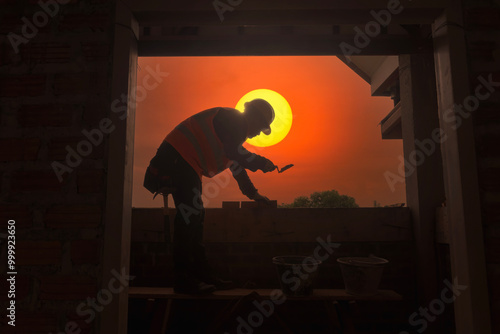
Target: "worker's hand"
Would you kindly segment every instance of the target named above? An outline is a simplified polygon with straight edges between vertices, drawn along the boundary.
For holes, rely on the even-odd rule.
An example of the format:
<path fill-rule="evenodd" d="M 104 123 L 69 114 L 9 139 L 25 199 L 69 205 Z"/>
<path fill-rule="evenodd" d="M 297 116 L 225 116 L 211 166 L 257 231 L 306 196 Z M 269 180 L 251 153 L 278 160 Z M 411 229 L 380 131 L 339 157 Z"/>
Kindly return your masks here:
<path fill-rule="evenodd" d="M 253 198 L 253 200 L 259 202 L 259 201 L 262 202 L 266 202 L 264 203 L 269 204 L 272 202 L 267 197 L 262 195 L 257 192 L 256 193 Z"/>
<path fill-rule="evenodd" d="M 265 165 L 263 169 L 261 170 L 265 173 L 274 171 L 277 167 L 272 161 L 268 160 L 267 160 Z"/>

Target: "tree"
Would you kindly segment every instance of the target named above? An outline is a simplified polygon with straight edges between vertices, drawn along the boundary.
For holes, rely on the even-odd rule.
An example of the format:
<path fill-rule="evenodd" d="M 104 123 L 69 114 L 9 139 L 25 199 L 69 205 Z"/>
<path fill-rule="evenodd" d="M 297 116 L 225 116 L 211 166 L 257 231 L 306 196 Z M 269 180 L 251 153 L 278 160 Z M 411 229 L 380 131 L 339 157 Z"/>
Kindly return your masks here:
<path fill-rule="evenodd" d="M 357 208 L 360 206 L 356 202 L 354 198 L 346 195 L 341 195 L 335 190 L 328 190 L 330 191 L 313 192 L 309 197 L 305 196 L 300 196 L 294 199 L 293 203 L 287 204 L 283 204 L 279 206 L 282 208 Z"/>

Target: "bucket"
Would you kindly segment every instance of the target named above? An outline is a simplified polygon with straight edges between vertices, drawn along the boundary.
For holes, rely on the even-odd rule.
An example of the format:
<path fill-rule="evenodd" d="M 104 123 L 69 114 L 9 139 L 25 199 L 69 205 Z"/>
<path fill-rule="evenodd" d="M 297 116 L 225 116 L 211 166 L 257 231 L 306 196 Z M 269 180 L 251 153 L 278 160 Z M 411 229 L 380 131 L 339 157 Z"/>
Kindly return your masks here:
<path fill-rule="evenodd" d="M 344 257 L 336 259 L 340 265 L 346 292 L 353 295 L 372 295 L 377 293 L 379 284 L 380 283 L 384 267 L 389 261 L 385 259 L 376 257 Z"/>
<path fill-rule="evenodd" d="M 313 294 L 313 285 L 318 273 L 318 267 L 322 262 L 312 257 L 304 256 L 277 256 L 272 259 L 277 269 L 281 288 L 284 294 L 288 296 L 305 296 Z"/>

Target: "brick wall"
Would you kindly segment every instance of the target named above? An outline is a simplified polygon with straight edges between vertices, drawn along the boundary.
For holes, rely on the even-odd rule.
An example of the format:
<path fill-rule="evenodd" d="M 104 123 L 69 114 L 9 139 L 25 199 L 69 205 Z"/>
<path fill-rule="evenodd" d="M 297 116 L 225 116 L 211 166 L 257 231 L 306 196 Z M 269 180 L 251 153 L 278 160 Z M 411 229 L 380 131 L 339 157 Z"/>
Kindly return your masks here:
<path fill-rule="evenodd" d="M 481 103 L 479 107 L 473 114 L 478 171 L 484 233 L 486 259 L 493 332 L 500 333 L 500 178 L 500 87 L 496 87 L 489 98 Z M 466 39 L 468 47 L 468 54 L 471 89 L 475 88 L 478 83 L 477 78 L 481 75 L 486 79 L 491 73 L 493 81 L 500 82 L 500 4 L 487 1 L 474 1 L 464 0 L 464 11 Z"/>
<path fill-rule="evenodd" d="M 387 259 L 391 262 L 384 270 L 381 288 L 395 290 L 404 295 L 405 301 L 401 303 L 360 303 L 361 310 L 357 323 L 367 323 L 367 333 L 372 332 L 372 326 L 392 326 L 403 329 L 407 324 L 407 318 L 415 309 L 415 248 L 411 233 L 391 234 L 387 225 L 400 226 L 401 230 L 411 230 L 409 208 L 351 209 L 255 209 L 206 209 L 204 238 L 207 255 L 213 267 L 220 277 L 233 280 L 236 286 L 250 288 L 280 288 L 280 282 L 276 267 L 272 262 L 272 257 L 280 255 L 293 255 L 314 256 L 314 250 L 319 244 L 316 238 L 326 239 L 331 234 L 330 242 L 339 244 L 332 255 L 320 265 L 315 288 L 344 288 L 343 278 L 336 259 L 345 256 L 366 256 L 373 254 Z M 131 284 L 135 286 L 173 286 L 172 245 L 165 240 L 165 227 L 162 209 L 142 209 L 133 209 L 132 221 L 131 274 L 137 276 Z M 284 312 L 292 319 L 313 319 L 318 326 L 328 326 L 324 305 L 297 305 L 290 302 Z M 139 301 L 131 301 L 131 308 L 138 307 Z M 360 235 L 360 229 L 365 229 L 366 235 Z M 363 216 L 366 224 L 358 224 Z M 370 241 L 362 241 L 363 237 Z"/>
<path fill-rule="evenodd" d="M 341 214 L 342 219 L 337 220 L 334 215 L 339 209 L 327 210 L 309 211 L 305 214 L 298 214 L 299 209 L 276 209 L 261 215 L 255 213 L 260 209 L 239 210 L 206 209 L 204 240 L 207 254 L 214 268 L 221 276 L 232 279 L 236 285 L 242 287 L 275 288 L 279 287 L 279 279 L 271 258 L 280 255 L 296 255 L 313 256 L 314 250 L 319 244 L 316 240 L 317 236 L 325 240 L 331 233 L 331 242 L 340 244 L 333 254 L 321 265 L 316 286 L 326 288 L 343 288 L 343 282 L 337 258 L 345 256 L 366 256 L 372 254 L 389 259 L 390 263 L 385 272 L 381 287 L 396 290 L 411 300 L 415 292 L 415 278 L 414 244 L 407 235 L 396 238 L 389 236 L 386 241 L 358 241 L 347 236 L 357 234 L 358 227 L 347 227 L 354 224 L 351 217 L 358 217 L 357 212 L 369 210 L 373 220 L 365 222 L 373 231 L 367 233 L 375 234 L 380 227 L 376 222 L 388 216 L 403 216 L 394 212 L 406 212 L 408 208 L 382 209 L 350 209 Z M 136 286 L 173 286 L 172 259 L 172 244 L 165 241 L 164 224 L 162 209 L 134 209 L 132 224 L 133 237 L 130 258 L 131 274 L 136 276 L 132 284 Z M 291 216 L 309 216 L 309 222 L 296 223 Z M 241 236 L 234 240 L 221 240 L 232 234 Z M 240 231 L 262 231 L 258 234 L 248 232 L 243 235 Z M 287 231 L 287 236 L 279 234 L 283 228 Z M 276 220 L 278 216 L 288 217 L 281 221 Z M 339 230 L 344 230 L 341 234 L 335 234 Z"/>
<path fill-rule="evenodd" d="M 0 0 L 2 11 L 0 22 L 0 144 L 0 233 L 5 233 L 8 219 L 16 220 L 16 263 L 17 267 L 16 290 L 17 327 L 7 326 L 5 316 L 0 321 L 0 333 L 58 333 L 68 329 L 65 325 L 74 322 L 83 333 L 97 333 L 97 322 L 78 314 L 77 306 L 88 297 L 96 298 L 102 274 L 103 216 L 105 197 L 106 138 L 87 155 L 69 172 L 63 174 L 61 183 L 51 165 L 55 161 L 66 165 L 67 145 L 77 151 L 83 137 L 82 130 L 96 128 L 109 111 L 114 5 L 114 0 L 100 0 L 42 1 L 51 13 L 47 21 L 43 21 L 42 7 L 35 0 L 25 1 Z M 40 18 L 38 31 L 18 45 L 13 45 L 7 37 L 10 32 L 23 38 L 23 16 L 31 23 L 36 15 Z M 7 307 L 6 276 L 2 275 L 0 282 L 0 308 Z M 6 273 L 6 244 L 2 240 L 0 251 L 0 269 Z"/>

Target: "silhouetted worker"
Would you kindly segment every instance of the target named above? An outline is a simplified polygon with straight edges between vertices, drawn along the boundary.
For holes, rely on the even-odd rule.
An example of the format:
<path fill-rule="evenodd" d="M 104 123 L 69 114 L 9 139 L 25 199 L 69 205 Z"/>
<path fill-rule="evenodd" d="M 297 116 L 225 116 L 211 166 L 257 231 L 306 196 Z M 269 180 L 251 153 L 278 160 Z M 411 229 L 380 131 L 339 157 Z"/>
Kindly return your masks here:
<path fill-rule="evenodd" d="M 270 160 L 250 152 L 241 146 L 246 139 L 255 137 L 262 132 L 267 135 L 271 133 L 270 124 L 274 121 L 275 114 L 271 105 L 263 99 L 255 99 L 245 103 L 244 113 L 232 108 L 217 107 L 203 111 L 186 119 L 168 134 L 152 159 L 145 175 L 144 185 L 151 193 L 172 193 L 177 211 L 174 221 L 173 254 L 175 277 L 174 292 L 188 294 L 210 293 L 217 289 L 232 289 L 232 282 L 223 280 L 215 276 L 208 263 L 202 242 L 204 211 L 201 195 L 202 191 L 201 176 L 212 177 L 229 168 L 237 182 L 242 193 L 252 200 L 269 202 L 268 198 L 260 194 L 251 182 L 245 169 L 267 172 L 273 171 L 276 167 Z"/>

